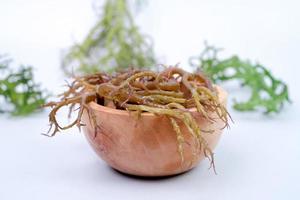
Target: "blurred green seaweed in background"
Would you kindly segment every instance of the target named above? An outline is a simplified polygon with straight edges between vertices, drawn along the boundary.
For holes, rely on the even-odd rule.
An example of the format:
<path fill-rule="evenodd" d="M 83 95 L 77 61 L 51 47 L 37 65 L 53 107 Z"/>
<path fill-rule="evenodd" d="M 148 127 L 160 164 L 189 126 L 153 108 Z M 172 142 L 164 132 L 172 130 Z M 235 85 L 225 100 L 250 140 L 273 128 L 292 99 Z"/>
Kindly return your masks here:
<path fill-rule="evenodd" d="M 66 75 L 83 74 L 93 73 L 101 71 L 110 73 L 131 67 L 148 69 L 152 67 L 156 64 L 156 60 L 152 44 L 150 38 L 140 33 L 138 28 L 135 24 L 130 9 L 130 0 L 105 0 L 101 12 L 101 16 L 97 22 L 82 42 L 74 45 L 66 51 L 62 61 L 62 68 Z M 259 64 L 254 64 L 247 60 L 242 60 L 236 55 L 222 60 L 218 56 L 219 49 L 206 44 L 204 51 L 197 57 L 191 57 L 190 62 L 191 66 L 195 67 L 195 71 L 202 71 L 211 78 L 214 83 L 222 83 L 231 80 L 237 80 L 241 83 L 242 87 L 247 87 L 251 89 L 251 96 L 247 101 L 241 102 L 234 102 L 234 109 L 241 111 L 248 111 L 264 109 L 264 113 L 276 113 L 280 111 L 285 102 L 290 102 L 289 97 L 288 86 L 282 81 L 274 77 L 269 70 Z M 8 112 L 14 115 L 27 115 L 35 111 L 47 101 L 46 91 L 34 82 L 32 67 L 26 66 L 21 66 L 17 71 L 13 71 L 10 66 L 11 60 L 5 58 L 0 56 L 0 112 Z M 134 5 L 139 7 L 146 1 L 140 0 L 136 0 Z"/>
<path fill-rule="evenodd" d="M 74 73 L 72 72 L 81 74 L 94 73 L 100 71 L 107 72 L 111 72 L 132 67 L 141 68 L 153 66 L 155 63 L 155 59 L 150 39 L 140 33 L 138 28 L 135 24 L 129 8 L 129 4 L 128 0 L 107 0 L 104 4 L 101 17 L 82 42 L 71 47 L 66 53 L 62 62 L 62 68 L 67 75 L 71 75 Z M 137 6 L 140 6 L 141 1 L 136 1 Z"/>
<path fill-rule="evenodd" d="M 266 114 L 273 113 L 278 113 L 286 102 L 290 102 L 289 96 L 288 87 L 284 82 L 274 77 L 268 69 L 258 63 L 254 64 L 247 60 L 243 60 L 235 55 L 225 59 L 218 58 L 218 52 L 221 51 L 213 46 L 210 46 L 205 43 L 205 48 L 199 57 L 192 57 L 190 60 L 190 64 L 198 71 L 202 71 L 211 78 L 214 83 L 222 83 L 231 80 L 236 80 L 240 81 L 242 87 L 247 87 L 251 89 L 251 97 L 247 101 L 241 102 L 236 102 L 235 100 L 233 107 L 239 111 L 251 111 L 263 108 Z"/>
<path fill-rule="evenodd" d="M 46 101 L 47 96 L 45 90 L 41 89 L 39 85 L 34 82 L 33 72 L 32 67 L 28 66 L 21 66 L 16 70 L 12 70 L 11 65 L 12 60 L 8 59 L 7 60 L 4 56 L 0 56 L 0 98 L 2 98 L 0 102 L 0 113 L 9 113 L 15 116 L 27 115 L 32 113 L 41 107 Z"/>

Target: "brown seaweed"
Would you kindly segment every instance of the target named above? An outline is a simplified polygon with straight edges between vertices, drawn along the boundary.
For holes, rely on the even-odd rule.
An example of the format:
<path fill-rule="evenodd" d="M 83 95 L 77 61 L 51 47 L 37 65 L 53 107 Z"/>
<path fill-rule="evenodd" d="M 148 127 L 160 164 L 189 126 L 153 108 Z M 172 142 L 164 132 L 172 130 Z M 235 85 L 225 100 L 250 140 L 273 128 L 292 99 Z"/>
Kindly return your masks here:
<path fill-rule="evenodd" d="M 94 114 L 88 104 L 91 102 L 105 102 L 115 108 L 131 111 L 137 111 L 137 113 L 147 112 L 168 117 L 173 127 L 178 143 L 178 150 L 182 161 L 184 160 L 183 153 L 183 147 L 184 139 L 177 121 L 181 121 L 187 128 L 189 132 L 194 138 L 199 151 L 202 151 L 207 158 L 211 160 L 211 165 L 214 167 L 213 153 L 203 137 L 203 132 L 189 110 L 190 108 L 195 107 L 200 114 L 210 122 L 213 123 L 216 119 L 211 118 L 208 112 L 214 112 L 224 123 L 228 127 L 228 117 L 230 117 L 225 107 L 221 104 L 214 88 L 210 80 L 200 73 L 190 73 L 177 67 L 169 67 L 161 72 L 156 72 L 144 70 L 137 70 L 131 69 L 111 75 L 103 73 L 98 73 L 79 77 L 75 77 L 73 82 L 68 85 L 68 90 L 60 95 L 60 100 L 56 102 L 50 102 L 44 107 L 52 107 L 49 117 L 50 127 L 47 136 L 54 136 L 58 132 L 68 129 L 76 125 L 80 128 L 82 126 L 81 119 L 83 112 L 86 111 L 96 130 L 98 128 Z M 77 117 L 73 122 L 66 126 L 61 126 L 56 119 L 56 114 L 58 110 L 65 106 L 70 106 L 69 117 L 73 112 L 76 105 L 80 105 L 77 113 Z"/>

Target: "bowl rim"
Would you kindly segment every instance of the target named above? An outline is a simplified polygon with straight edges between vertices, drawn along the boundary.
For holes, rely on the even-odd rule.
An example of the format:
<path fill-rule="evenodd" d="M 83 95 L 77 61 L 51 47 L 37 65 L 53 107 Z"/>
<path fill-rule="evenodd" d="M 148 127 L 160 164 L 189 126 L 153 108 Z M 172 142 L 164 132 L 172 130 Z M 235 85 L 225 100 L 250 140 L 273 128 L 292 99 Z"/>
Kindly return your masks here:
<path fill-rule="evenodd" d="M 100 105 L 95 102 L 91 102 L 87 104 L 95 111 L 109 113 L 117 115 L 123 115 L 130 116 L 130 112 L 126 110 L 121 110 L 108 107 Z M 222 104 L 226 104 L 228 93 L 221 87 L 217 85 L 214 85 L 215 88 L 217 92 L 220 99 L 220 101 Z M 141 116 L 157 116 L 152 113 L 144 112 L 145 113 L 141 113 Z M 192 108 L 188 110 L 190 111 L 193 112 L 196 112 L 196 108 Z"/>

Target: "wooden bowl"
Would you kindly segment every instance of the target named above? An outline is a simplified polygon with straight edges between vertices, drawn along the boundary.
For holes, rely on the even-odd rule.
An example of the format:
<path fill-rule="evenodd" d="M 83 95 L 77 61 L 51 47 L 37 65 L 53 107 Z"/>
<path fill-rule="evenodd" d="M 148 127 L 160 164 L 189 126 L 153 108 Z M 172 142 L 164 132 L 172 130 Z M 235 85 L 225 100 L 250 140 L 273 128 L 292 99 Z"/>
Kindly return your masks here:
<path fill-rule="evenodd" d="M 143 113 L 139 119 L 134 115 L 127 111 L 114 109 L 97 104 L 93 102 L 89 104 L 95 113 L 97 122 L 100 128 L 96 134 L 92 126 L 86 112 L 83 116 L 83 122 L 87 125 L 83 128 L 86 137 L 88 141 L 98 155 L 113 168 L 127 174 L 142 176 L 165 176 L 178 174 L 189 170 L 196 166 L 205 157 L 202 152 L 194 156 L 195 144 L 194 139 L 183 124 L 179 122 L 185 141 L 184 146 L 184 162 L 181 162 L 181 158 L 178 149 L 178 144 L 174 130 L 168 118 L 164 116 L 156 116 L 150 113 Z M 209 147 L 213 150 L 219 141 L 224 123 L 220 120 L 210 123 L 196 112 L 191 112 L 198 122 L 201 129 L 206 130 L 214 130 L 214 133 L 202 133 L 208 143 Z M 226 106 L 227 94 L 221 87 L 215 86 L 218 92 L 218 95 L 222 104 Z M 209 113 L 210 116 L 215 116 L 215 113 Z"/>

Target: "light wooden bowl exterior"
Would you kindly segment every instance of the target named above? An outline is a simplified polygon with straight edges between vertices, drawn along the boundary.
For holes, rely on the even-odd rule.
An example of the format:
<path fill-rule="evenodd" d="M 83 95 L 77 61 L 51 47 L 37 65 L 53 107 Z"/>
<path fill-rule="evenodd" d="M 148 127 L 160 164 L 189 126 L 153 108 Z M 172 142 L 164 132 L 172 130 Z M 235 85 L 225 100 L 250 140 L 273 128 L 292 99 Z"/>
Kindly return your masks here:
<path fill-rule="evenodd" d="M 182 164 L 180 155 L 178 152 L 178 145 L 176 135 L 168 118 L 164 116 L 156 116 L 150 113 L 143 113 L 139 119 L 134 115 L 126 111 L 113 109 L 99 105 L 95 103 L 88 104 L 94 111 L 97 122 L 100 128 L 95 138 L 94 128 L 91 125 L 88 117 L 85 112 L 83 116 L 83 121 L 86 125 L 84 129 L 85 136 L 97 154 L 113 168 L 127 174 L 142 176 L 165 176 L 178 174 L 189 170 L 196 166 L 205 156 L 201 152 L 196 155 L 192 155 L 195 149 L 195 143 L 193 138 L 186 128 L 183 123 L 179 122 L 183 134 L 186 142 L 184 144 L 184 161 Z M 203 133 L 203 135 L 212 150 L 213 150 L 219 141 L 224 123 L 219 119 L 214 123 L 210 123 L 202 117 L 197 112 L 193 112 L 193 115 L 197 120 L 201 129 L 206 130 L 215 130 L 215 133 Z M 227 94 L 221 87 L 216 86 L 221 103 L 226 106 Z M 209 116 L 214 116 L 214 113 L 210 113 Z"/>

